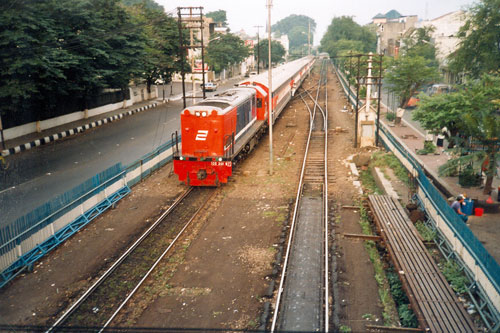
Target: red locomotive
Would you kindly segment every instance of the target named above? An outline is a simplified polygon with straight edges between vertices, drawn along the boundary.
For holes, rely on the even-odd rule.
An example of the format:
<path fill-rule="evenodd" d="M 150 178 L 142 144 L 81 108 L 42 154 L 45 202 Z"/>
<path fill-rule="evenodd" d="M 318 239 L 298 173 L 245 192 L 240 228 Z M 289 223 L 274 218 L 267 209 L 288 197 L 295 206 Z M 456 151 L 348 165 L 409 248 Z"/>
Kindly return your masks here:
<path fill-rule="evenodd" d="M 181 116 L 181 126 L 182 152 L 174 151 L 174 171 L 178 176 L 180 181 L 192 186 L 216 186 L 227 182 L 228 177 L 232 175 L 233 162 L 243 154 L 250 152 L 267 128 L 268 112 L 268 81 L 267 72 L 241 81 L 238 87 L 227 90 L 222 93 L 206 99 L 182 111 Z M 311 57 L 305 57 L 283 65 L 273 69 L 273 90 L 272 95 L 273 123 L 279 115 L 309 72 L 315 59 Z"/>

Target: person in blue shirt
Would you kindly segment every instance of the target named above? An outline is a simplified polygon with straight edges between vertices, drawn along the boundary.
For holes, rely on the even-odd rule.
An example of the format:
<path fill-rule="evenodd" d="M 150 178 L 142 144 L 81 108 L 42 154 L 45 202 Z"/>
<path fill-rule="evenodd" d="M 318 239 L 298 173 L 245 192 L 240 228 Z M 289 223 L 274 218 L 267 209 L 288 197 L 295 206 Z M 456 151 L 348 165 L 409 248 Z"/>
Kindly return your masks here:
<path fill-rule="evenodd" d="M 461 210 L 461 206 L 463 205 L 464 199 L 460 194 L 458 197 L 457 195 L 456 201 L 455 201 L 451 204 L 451 208 L 456 212 L 463 221 L 465 224 L 468 220 L 468 216 L 464 213 Z"/>

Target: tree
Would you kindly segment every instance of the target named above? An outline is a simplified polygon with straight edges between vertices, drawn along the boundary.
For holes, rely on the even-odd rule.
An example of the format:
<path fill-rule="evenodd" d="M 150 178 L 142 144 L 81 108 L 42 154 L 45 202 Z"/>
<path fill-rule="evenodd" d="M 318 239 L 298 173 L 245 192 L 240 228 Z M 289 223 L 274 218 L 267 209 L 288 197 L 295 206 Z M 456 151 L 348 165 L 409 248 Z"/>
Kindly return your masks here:
<path fill-rule="evenodd" d="M 45 1 L 25 0 L 2 5 L 0 9 L 0 107 L 3 113 L 9 113 L 11 119 L 24 119 L 25 122 L 44 119 L 65 113 L 64 105 L 72 105 L 81 109 L 86 107 L 86 102 L 104 88 L 126 88 L 130 80 L 141 72 L 139 64 L 144 49 L 141 29 L 134 24 L 118 0 L 49 0 Z"/>
<path fill-rule="evenodd" d="M 446 125 L 452 132 L 452 136 L 456 136 L 460 133 L 464 137 L 470 137 L 475 144 L 467 148 L 472 152 L 468 155 L 451 160 L 440 169 L 441 173 L 445 173 L 461 164 L 477 161 L 479 166 L 484 166 L 484 170 L 487 177 L 484 191 L 487 195 L 491 190 L 492 181 L 496 173 L 496 162 L 500 157 L 500 116 L 499 112 L 500 106 L 500 76 L 483 75 L 481 79 L 468 82 L 457 91 L 449 94 L 436 95 L 424 98 L 414 113 L 414 119 L 419 120 L 424 128 L 435 132 Z M 485 148 L 478 150 L 474 145 Z"/>
<path fill-rule="evenodd" d="M 287 35 L 289 40 L 289 52 L 294 53 L 301 52 L 308 43 L 310 38 L 310 42 L 312 46 L 313 42 L 313 38 L 316 27 L 316 22 L 311 18 L 307 16 L 303 15 L 297 15 L 293 14 L 279 21 L 272 26 L 272 32 L 278 35 Z M 309 32 L 309 27 L 310 29 L 310 35 Z"/>
<path fill-rule="evenodd" d="M 206 14 L 206 17 L 211 18 L 213 19 L 214 23 L 217 23 L 224 27 L 228 26 L 227 25 L 227 20 L 226 11 L 224 10 L 217 10 L 219 11 L 210 12 Z"/>
<path fill-rule="evenodd" d="M 421 56 L 404 55 L 402 56 L 391 60 L 387 72 L 386 70 L 385 81 L 387 82 L 388 90 L 399 96 L 399 103 L 400 107 L 405 108 L 411 97 L 418 92 L 421 87 L 435 81 L 439 78 L 439 74 L 437 68 L 429 65 L 430 61 Z"/>
<path fill-rule="evenodd" d="M 464 111 L 470 108 L 470 102 L 462 93 L 456 92 L 445 94 L 437 94 L 430 96 L 422 93 L 419 96 L 420 101 L 417 107 L 412 113 L 412 118 L 420 123 L 423 128 L 436 134 L 441 132 L 444 127 L 448 128 L 449 133 L 444 133 L 449 143 L 449 148 L 453 148 L 455 143 L 455 139 L 464 128 L 463 121 L 456 121 L 463 119 Z"/>
<path fill-rule="evenodd" d="M 366 26 L 363 27 L 353 21 L 352 17 L 344 16 L 340 17 L 337 17 L 333 19 L 321 41 L 320 46 L 320 50 L 323 52 L 328 52 L 331 58 L 338 55 L 339 51 L 343 50 L 347 50 L 345 41 L 357 41 L 356 48 L 362 47 L 362 52 L 366 53 L 375 51 L 376 43 L 376 33 Z M 337 45 L 340 41 L 344 41 L 342 46 Z"/>
<path fill-rule="evenodd" d="M 207 63 L 212 67 L 215 72 L 220 72 L 226 67 L 242 62 L 250 53 L 249 48 L 245 45 L 243 40 L 236 35 L 228 33 L 229 34 L 216 34 L 215 38 L 210 42 L 206 50 L 207 52 Z"/>
<path fill-rule="evenodd" d="M 143 5 L 144 6 L 149 9 L 159 10 L 160 11 L 164 12 L 164 7 L 160 5 L 153 0 L 122 0 L 123 4 L 127 6 Z"/>
<path fill-rule="evenodd" d="M 470 8 L 466 16 L 467 18 L 466 23 L 460 28 L 458 36 L 461 40 L 458 48 L 456 52 L 450 55 L 450 69 L 456 73 L 465 73 L 470 75 L 474 78 L 479 78 L 482 73 L 500 73 L 500 24 L 500 0 L 481 0 Z"/>
<path fill-rule="evenodd" d="M 436 29 L 432 26 L 426 26 L 414 30 L 410 37 L 404 38 L 403 41 L 402 53 L 411 56 L 420 56 L 424 58 L 429 61 L 428 66 L 438 67 L 439 65 L 436 56 L 436 50 L 435 46 L 431 41 L 431 33 Z"/>
<path fill-rule="evenodd" d="M 285 49 L 281 43 L 277 41 L 271 41 L 271 60 L 272 64 L 275 64 L 284 61 L 284 57 L 286 53 Z M 268 57 L 269 59 L 268 52 L 269 48 L 268 47 L 268 38 L 260 41 L 258 49 L 260 50 L 259 57 L 260 61 L 264 63 L 264 67 L 268 67 Z"/>
<path fill-rule="evenodd" d="M 142 76 L 137 79 L 146 81 L 148 92 L 152 91 L 150 86 L 160 79 L 166 83 L 170 82 L 173 73 L 181 70 L 181 63 L 179 57 L 179 37 L 177 21 L 162 11 L 152 8 L 144 2 L 130 7 L 129 11 L 139 25 L 143 27 L 145 44 L 144 53 L 146 54 L 141 59 Z M 190 67 L 186 58 L 183 58 L 184 67 L 187 71 Z"/>

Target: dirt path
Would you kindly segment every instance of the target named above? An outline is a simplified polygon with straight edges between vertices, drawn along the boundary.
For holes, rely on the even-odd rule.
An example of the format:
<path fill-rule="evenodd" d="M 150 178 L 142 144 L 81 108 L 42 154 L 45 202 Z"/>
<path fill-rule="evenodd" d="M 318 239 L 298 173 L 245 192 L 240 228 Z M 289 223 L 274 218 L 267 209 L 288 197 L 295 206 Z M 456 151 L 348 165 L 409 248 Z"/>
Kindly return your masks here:
<path fill-rule="evenodd" d="M 379 300 L 378 287 L 374 277 L 375 273 L 362 241 L 344 238 L 343 233 L 362 234 L 359 211 L 355 209 L 342 209 L 342 206 L 359 206 L 361 197 L 358 189 L 353 184 L 354 178 L 346 164 L 348 157 L 360 151 L 353 148 L 354 128 L 354 114 L 340 112 L 348 103 L 341 89 L 337 79 L 334 75 L 330 75 L 328 95 L 330 100 L 329 105 L 329 182 L 329 195 L 335 209 L 335 231 L 338 283 L 339 298 L 337 301 L 340 306 L 339 316 L 340 324 L 351 328 L 353 332 L 365 332 L 365 324 L 370 323 L 366 318 L 370 317 L 377 324 L 382 325 L 382 307 Z"/>
<path fill-rule="evenodd" d="M 309 116 L 301 100 L 293 100 L 286 108 L 274 129 L 274 175 L 268 176 L 269 153 L 267 136 L 263 137 L 261 142 L 251 155 L 238 166 L 229 184 L 225 185 L 214 201 L 207 209 L 204 219 L 200 220 L 182 242 L 175 256 L 165 262 L 141 293 L 133 299 L 130 307 L 116 324 L 139 327 L 226 328 L 241 329 L 258 327 L 267 289 L 271 280 L 274 259 L 291 207 L 289 203 L 294 199 L 307 130 Z M 92 282 L 114 257 L 118 256 L 134 236 L 147 227 L 183 188 L 167 166 L 133 189 L 132 194 L 72 238 L 37 265 L 34 272 L 17 279 L 7 288 L 0 292 L 0 324 L 44 325 L 62 308 Z M 340 324 L 349 326 L 355 331 L 363 331 L 365 322 L 362 315 L 369 314 L 381 319 L 378 293 L 373 272 L 362 243 L 341 238 L 342 232 L 361 233 L 358 213 L 352 210 L 341 210 L 340 206 L 357 204 L 358 190 L 354 187 L 344 160 L 356 152 L 352 147 L 352 116 L 339 112 L 346 102 L 338 87 L 333 85 L 330 76 L 330 128 L 341 127 L 347 132 L 331 130 L 329 156 L 331 206 L 335 207 L 332 223 L 335 230 L 339 283 Z M 305 82 L 311 86 L 317 82 Z"/>

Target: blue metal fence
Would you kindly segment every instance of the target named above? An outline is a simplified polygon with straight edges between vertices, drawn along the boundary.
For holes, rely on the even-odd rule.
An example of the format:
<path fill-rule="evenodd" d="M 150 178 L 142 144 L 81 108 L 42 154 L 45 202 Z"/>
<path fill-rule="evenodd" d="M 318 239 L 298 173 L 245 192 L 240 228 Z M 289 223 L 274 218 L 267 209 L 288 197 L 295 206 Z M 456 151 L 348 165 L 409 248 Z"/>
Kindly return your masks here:
<path fill-rule="evenodd" d="M 500 293 L 500 266 L 484 247 L 469 228 L 462 221 L 452 209 L 436 187 L 434 186 L 425 174 L 424 169 L 414 156 L 395 138 L 385 126 L 381 122 L 380 131 L 383 134 L 382 141 L 386 147 L 393 146 L 411 165 L 417 172 L 417 179 L 420 188 L 424 193 L 433 207 L 463 246 L 470 254 L 474 259 L 476 264 L 487 277 L 498 293 Z M 346 94 L 350 96 L 353 93 L 348 88 L 342 75 L 339 76 Z M 388 142 L 384 142 L 385 138 Z"/>
<path fill-rule="evenodd" d="M 0 229 L 0 257 L 7 254 L 18 247 L 21 243 L 56 221 L 65 214 L 129 174 L 139 172 L 138 176 L 128 180 L 127 184 L 112 194 L 108 196 L 66 225 L 61 228 L 26 252 L 21 254 L 5 269 L 0 274 L 0 289 L 21 272 L 71 236 L 114 204 L 129 193 L 131 187 L 171 160 L 173 155 L 167 151 L 176 143 L 171 140 L 147 154 L 125 168 L 119 163 L 98 174 L 72 189 L 58 196 L 6 226 Z M 159 158 L 156 162 L 150 163 L 154 158 Z M 144 167 L 148 163 L 148 168 Z"/>
<path fill-rule="evenodd" d="M 406 158 L 418 172 L 417 180 L 421 189 L 425 192 L 433 206 L 463 245 L 471 254 L 497 290 L 500 294 L 500 266 L 492 256 L 488 252 L 472 232 L 462 221 L 452 209 L 447 202 L 442 196 L 437 188 L 430 182 L 423 169 L 413 156 L 402 146 L 384 126 L 381 126 L 380 130 L 384 135 L 398 151 L 402 155 Z"/>
<path fill-rule="evenodd" d="M 72 189 L 64 193 L 59 195 L 25 215 L 6 226 L 0 229 L 0 255 L 5 253 L 6 248 L 5 245 L 15 239 L 16 243 L 20 243 L 41 229 L 42 229 L 54 221 L 67 211 L 78 205 L 87 198 L 104 189 L 99 186 L 123 171 L 120 163 L 119 163 L 94 176 Z"/>

